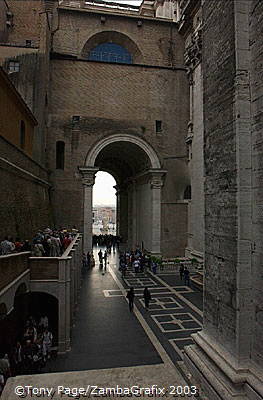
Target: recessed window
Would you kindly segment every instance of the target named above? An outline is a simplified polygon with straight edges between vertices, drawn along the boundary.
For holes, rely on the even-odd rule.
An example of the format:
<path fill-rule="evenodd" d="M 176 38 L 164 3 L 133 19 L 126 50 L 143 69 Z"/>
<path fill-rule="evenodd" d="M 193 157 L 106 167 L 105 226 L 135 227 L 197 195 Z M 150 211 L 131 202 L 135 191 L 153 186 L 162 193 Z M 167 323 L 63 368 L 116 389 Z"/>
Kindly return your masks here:
<path fill-rule="evenodd" d="M 22 119 L 20 122 L 20 146 L 23 150 L 25 147 L 25 123 Z"/>
<path fill-rule="evenodd" d="M 100 44 L 91 50 L 88 56 L 88 59 L 94 61 L 99 61 L 106 62 L 119 63 L 132 64 L 132 56 L 126 48 L 115 43 L 108 42 Z"/>
<path fill-rule="evenodd" d="M 26 40 L 26 47 L 31 47 L 32 45 L 32 41 L 30 40 Z"/>
<path fill-rule="evenodd" d="M 162 131 L 162 121 L 160 120 L 156 120 L 155 129 L 156 129 L 156 133 L 161 133 Z"/>
<path fill-rule="evenodd" d="M 20 63 L 16 61 L 10 61 L 8 67 L 9 73 L 14 72 L 19 72 L 20 67 Z"/>
<path fill-rule="evenodd" d="M 65 143 L 62 141 L 57 141 L 56 144 L 56 169 L 59 169 L 64 170 L 64 166 L 65 150 Z"/>

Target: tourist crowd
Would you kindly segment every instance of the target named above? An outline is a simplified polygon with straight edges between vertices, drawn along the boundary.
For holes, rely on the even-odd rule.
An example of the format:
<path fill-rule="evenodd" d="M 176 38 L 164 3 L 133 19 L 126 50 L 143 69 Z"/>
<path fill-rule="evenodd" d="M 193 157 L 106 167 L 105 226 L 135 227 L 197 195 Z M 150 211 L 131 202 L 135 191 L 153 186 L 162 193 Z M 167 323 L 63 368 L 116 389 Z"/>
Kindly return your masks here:
<path fill-rule="evenodd" d="M 53 341 L 53 335 L 49 327 L 49 321 L 47 315 L 42 315 L 38 322 L 31 315 L 27 320 L 24 327 L 24 330 L 17 341 L 14 345 L 9 354 L 0 353 L 0 395 L 6 381 L 10 376 L 39 373 L 46 363 L 49 358 L 50 360 Z"/>
<path fill-rule="evenodd" d="M 3 241 L 1 241 L 0 246 L 0 255 L 7 255 L 13 253 L 30 251 L 33 257 L 60 257 L 69 245 L 78 231 L 75 228 L 71 229 L 53 229 L 47 228 L 44 230 L 39 230 L 36 234 L 31 241 L 27 240 L 22 240 L 18 237 L 14 240 L 10 237 L 5 237 Z"/>
<path fill-rule="evenodd" d="M 157 268 L 157 264 L 153 261 L 152 261 L 150 257 L 143 253 L 140 249 L 136 249 L 135 251 L 128 251 L 121 253 L 120 252 L 119 261 L 119 269 L 121 272 L 123 277 L 125 277 L 127 268 L 132 267 L 133 268 L 135 273 L 143 273 L 145 272 L 147 268 L 152 270 L 154 274 L 155 273 L 156 273 Z"/>
<path fill-rule="evenodd" d="M 122 241 L 121 237 L 109 234 L 105 235 L 101 234 L 102 235 L 93 235 L 93 246 L 104 246 L 108 249 L 113 248 L 113 252 L 116 248 L 119 249 L 120 244 Z"/>

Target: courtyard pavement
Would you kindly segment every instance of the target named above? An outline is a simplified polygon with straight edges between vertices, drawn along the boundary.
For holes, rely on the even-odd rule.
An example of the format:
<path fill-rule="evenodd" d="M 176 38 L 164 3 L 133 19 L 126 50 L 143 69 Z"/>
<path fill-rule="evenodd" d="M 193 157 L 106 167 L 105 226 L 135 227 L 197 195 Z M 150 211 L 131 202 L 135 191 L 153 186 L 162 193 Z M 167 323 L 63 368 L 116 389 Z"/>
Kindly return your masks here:
<path fill-rule="evenodd" d="M 170 273 L 164 273 L 160 275 L 154 275 L 150 272 L 136 275 L 130 268 L 124 280 L 118 270 L 118 253 L 109 255 L 106 273 L 99 269 L 97 250 L 95 253 L 96 267 L 84 273 L 76 319 L 72 334 L 72 348 L 70 352 L 53 360 L 49 361 L 43 372 L 62 372 L 71 371 L 94 370 L 109 368 L 142 366 L 176 362 L 181 360 L 183 347 L 192 343 L 191 334 L 201 329 L 202 319 L 202 293 L 186 286 L 180 281 L 180 277 Z M 127 289 L 133 285 L 135 291 L 135 309 L 133 313 L 129 312 L 126 296 Z M 145 286 L 149 287 L 152 298 L 148 312 L 145 308 L 142 294 Z"/>

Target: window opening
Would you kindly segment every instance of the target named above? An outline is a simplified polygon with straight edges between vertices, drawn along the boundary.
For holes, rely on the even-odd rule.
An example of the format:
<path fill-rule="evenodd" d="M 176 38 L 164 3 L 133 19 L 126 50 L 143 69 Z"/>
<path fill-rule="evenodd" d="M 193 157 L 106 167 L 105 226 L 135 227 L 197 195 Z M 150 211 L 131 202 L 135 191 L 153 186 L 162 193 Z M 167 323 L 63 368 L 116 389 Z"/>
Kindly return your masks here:
<path fill-rule="evenodd" d="M 65 152 L 65 143 L 62 141 L 57 141 L 56 144 L 56 169 L 59 169 L 64 170 L 64 166 Z"/>
<path fill-rule="evenodd" d="M 156 120 L 156 133 L 161 133 L 162 131 L 162 121 L 160 120 Z"/>
<path fill-rule="evenodd" d="M 25 147 L 25 122 L 22 120 L 21 119 L 20 126 L 20 146 L 23 150 Z"/>
<path fill-rule="evenodd" d="M 10 61 L 9 64 L 8 68 L 9 72 L 10 73 L 15 72 L 19 72 L 20 68 L 20 63 L 16 61 Z"/>
<path fill-rule="evenodd" d="M 191 186 L 189 186 L 191 185 L 187 186 L 184 192 L 184 199 L 187 200 L 191 200 Z"/>
<path fill-rule="evenodd" d="M 89 60 L 107 62 L 119 63 L 132 64 L 132 55 L 123 47 L 117 44 L 113 43 L 104 43 L 97 46 L 90 51 L 88 58 Z"/>

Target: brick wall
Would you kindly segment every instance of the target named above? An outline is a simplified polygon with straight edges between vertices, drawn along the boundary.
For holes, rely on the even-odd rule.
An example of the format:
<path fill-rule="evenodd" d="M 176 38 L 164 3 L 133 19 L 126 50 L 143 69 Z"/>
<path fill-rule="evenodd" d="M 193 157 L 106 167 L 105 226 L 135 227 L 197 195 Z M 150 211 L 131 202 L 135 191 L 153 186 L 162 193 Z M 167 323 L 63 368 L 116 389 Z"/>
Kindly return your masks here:
<path fill-rule="evenodd" d="M 13 14 L 13 27 L 8 30 L 8 36 L 7 41 L 11 46 L 8 50 L 5 48 L 1 56 L 3 65 L 7 68 L 10 57 L 20 62 L 20 72 L 11 75 L 12 80 L 17 89 L 33 112 L 38 122 L 33 149 L 33 157 L 37 161 L 45 165 L 45 141 L 47 125 L 46 117 L 49 98 L 49 52 L 51 44 L 51 38 L 52 18 L 51 14 L 45 13 L 45 2 L 41 0 L 8 0 L 10 10 Z M 26 40 L 31 40 L 31 45 L 38 48 L 33 50 L 28 48 L 23 48 L 26 44 Z M 54 0 L 54 6 L 57 2 Z M 56 17 L 54 19 L 56 23 Z"/>
<path fill-rule="evenodd" d="M 52 171 L 51 178 L 55 188 L 53 195 L 56 223 L 60 225 L 76 225 L 81 229 L 82 219 L 82 186 L 81 179 L 78 173 L 78 166 L 84 165 L 86 156 L 89 150 L 100 138 L 113 134 L 128 134 L 137 135 L 153 146 L 161 160 L 163 168 L 168 170 L 163 191 L 163 202 L 173 202 L 182 198 L 187 178 L 187 165 L 185 159 L 186 153 L 184 135 L 186 130 L 187 100 L 182 94 L 187 84 L 184 71 L 175 71 L 171 69 L 147 68 L 142 66 L 122 65 L 84 61 L 52 60 L 51 99 L 49 119 L 50 123 L 48 145 L 48 165 Z M 171 233 L 170 240 L 165 241 L 165 251 L 176 251 L 182 254 L 183 243 L 185 244 L 186 227 L 176 233 Z M 55 144 L 56 140 L 63 140 L 65 144 L 65 171 L 55 169 Z M 155 120 L 163 120 L 163 131 L 160 135 L 155 132 Z M 169 214 L 169 223 L 178 226 L 178 215 L 176 211 L 173 216 Z M 73 127 L 72 120 L 72 115 L 81 115 L 80 123 Z M 175 250 L 175 244 L 181 241 L 180 250 Z M 180 239 L 174 240 L 175 235 L 183 235 Z"/>
<path fill-rule="evenodd" d="M 5 42 L 7 38 L 8 33 L 8 29 L 6 24 L 7 18 L 6 11 L 7 13 L 8 9 L 7 4 L 3 1 L 1 1 L 0 4 L 0 42 Z"/>
<path fill-rule="evenodd" d="M 34 119 L 14 88 L 13 88 L 7 76 L 2 69 L 0 72 L 0 134 L 12 143 L 18 147 L 23 146 L 23 150 L 30 156 L 32 156 L 32 151 L 34 135 L 34 127 L 37 123 Z M 24 143 L 21 143 L 21 124 L 24 123 Z"/>
<path fill-rule="evenodd" d="M 27 40 L 32 40 L 32 45 L 37 46 L 39 45 L 40 37 L 41 21 L 42 1 L 40 0 L 8 0 L 9 9 L 13 14 L 13 27 L 9 29 L 8 40 L 9 43 L 13 43 L 21 45 L 25 45 Z"/>
<path fill-rule="evenodd" d="M 0 217 L 2 222 L 0 228 L 0 237 L 2 238 L 6 235 L 11 235 L 14 239 L 17 235 L 22 239 L 31 239 L 37 230 L 44 228 L 52 224 L 49 197 L 49 186 L 44 182 L 48 182 L 48 175 L 47 171 L 37 164 L 24 153 L 0 136 L 1 157 L 0 162 L 0 179 L 1 183 L 0 200 Z M 16 166 L 13 166 L 2 160 L 3 158 Z"/>
<path fill-rule="evenodd" d="M 175 25 L 170 22 L 160 22 L 149 19 L 142 19 L 142 26 L 138 27 L 137 23 L 140 18 L 134 18 L 110 14 L 105 14 L 106 21 L 103 25 L 101 22 L 101 13 L 64 9 L 60 9 L 60 28 L 56 33 L 54 37 L 54 51 L 79 56 L 87 41 L 94 35 L 103 31 L 110 32 L 118 32 L 125 35 L 137 45 L 142 55 L 141 61 L 146 64 L 155 65 L 170 65 L 172 60 L 174 64 L 183 64 L 183 40 L 177 32 Z"/>

